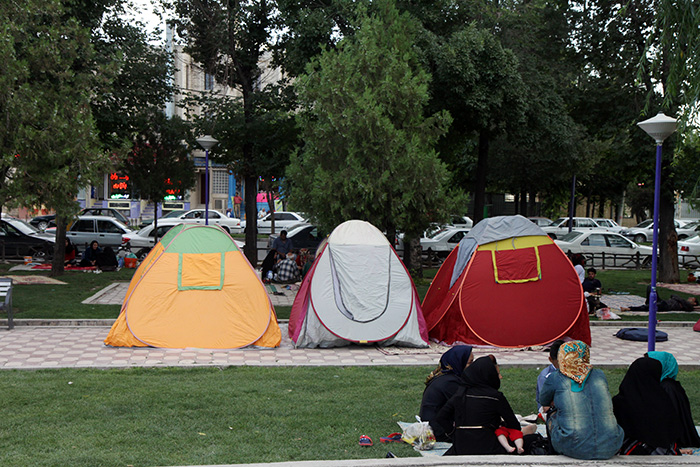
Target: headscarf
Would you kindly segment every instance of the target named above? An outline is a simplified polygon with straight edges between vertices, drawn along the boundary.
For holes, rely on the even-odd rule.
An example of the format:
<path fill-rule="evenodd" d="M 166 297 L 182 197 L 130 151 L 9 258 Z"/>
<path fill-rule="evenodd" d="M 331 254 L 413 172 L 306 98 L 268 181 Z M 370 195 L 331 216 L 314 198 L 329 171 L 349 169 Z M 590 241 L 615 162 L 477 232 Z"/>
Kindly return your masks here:
<path fill-rule="evenodd" d="M 559 366 L 559 371 L 565 376 L 572 380 L 571 388 L 573 392 L 578 392 L 582 391 L 586 380 L 592 369 L 590 362 L 590 352 L 587 344 L 581 341 L 571 341 L 562 344 L 559 350 L 557 359 Z"/>
<path fill-rule="evenodd" d="M 463 372 L 462 379 L 467 387 L 468 388 L 474 388 L 478 387 L 483 388 L 490 388 L 496 390 L 500 389 L 500 383 L 501 383 L 496 365 L 488 355 L 477 359 Z"/>
<path fill-rule="evenodd" d="M 647 353 L 648 357 L 652 358 L 661 362 L 662 368 L 662 372 L 660 380 L 662 381 L 667 378 L 676 379 L 678 372 L 678 364 L 675 358 L 671 353 L 662 351 L 651 351 Z"/>
<path fill-rule="evenodd" d="M 657 360 L 646 356 L 633 361 L 619 386 L 619 394 L 613 397 L 613 404 L 614 412 L 619 424 L 625 432 L 626 438 L 643 442 L 655 447 L 667 448 L 680 437 L 681 429 L 677 412 L 672 403 L 671 399 L 661 385 L 662 364 Z"/>
<path fill-rule="evenodd" d="M 426 380 L 425 384 L 427 385 L 436 377 L 447 374 L 453 374 L 459 377 L 466 367 L 472 352 L 472 346 L 466 345 L 457 345 L 445 352 L 441 357 L 437 368 L 430 373 Z"/>

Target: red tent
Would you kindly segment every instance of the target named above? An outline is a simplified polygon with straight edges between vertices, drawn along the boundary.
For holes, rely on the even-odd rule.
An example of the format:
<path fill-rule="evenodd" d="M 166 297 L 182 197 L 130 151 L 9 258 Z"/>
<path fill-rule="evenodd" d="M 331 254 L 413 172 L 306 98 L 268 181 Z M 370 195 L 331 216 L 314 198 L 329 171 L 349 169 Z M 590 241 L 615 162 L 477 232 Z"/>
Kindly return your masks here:
<path fill-rule="evenodd" d="M 483 220 L 466 236 L 444 262 L 432 283 L 423 303 L 423 312 L 431 338 L 450 344 L 457 342 L 505 347 L 524 347 L 546 344 L 564 336 L 591 344 L 591 339 L 587 309 L 580 282 L 571 262 L 558 246 L 536 225 L 522 216 L 502 216 Z"/>

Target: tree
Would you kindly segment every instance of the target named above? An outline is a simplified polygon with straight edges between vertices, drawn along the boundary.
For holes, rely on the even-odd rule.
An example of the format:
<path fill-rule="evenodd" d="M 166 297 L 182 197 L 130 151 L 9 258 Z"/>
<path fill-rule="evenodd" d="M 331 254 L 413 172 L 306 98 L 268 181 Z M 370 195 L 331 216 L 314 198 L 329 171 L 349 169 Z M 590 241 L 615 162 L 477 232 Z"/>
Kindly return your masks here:
<path fill-rule="evenodd" d="M 31 0 L 20 5 L 15 1 L 0 13 L 0 24 L 14 23 L 14 27 L 7 29 L 13 61 L 7 66 L 17 78 L 10 87 L 11 93 L 10 104 L 2 110 L 13 112 L 2 116 L 6 119 L 12 119 L 11 133 L 5 135 L 5 149 L 14 155 L 12 171 L 19 176 L 13 179 L 11 189 L 17 203 L 28 205 L 41 204 L 56 211 L 58 224 L 52 274 L 60 274 L 63 270 L 65 227 L 66 219 L 77 211 L 76 197 L 79 189 L 98 179 L 108 160 L 99 148 L 89 102 L 91 91 L 94 87 L 95 74 L 83 66 L 92 56 L 89 31 L 81 27 L 75 19 L 68 17 L 60 2 L 53 0 L 38 2 Z"/>
<path fill-rule="evenodd" d="M 154 212 L 157 212 L 157 204 L 163 200 L 166 196 L 182 194 L 193 186 L 195 182 L 193 161 L 189 157 L 189 149 L 184 143 L 189 132 L 188 125 L 177 116 L 169 118 L 161 111 L 157 111 L 151 115 L 149 130 L 138 135 L 124 165 L 124 171 L 129 177 L 141 199 L 154 203 Z M 154 232 L 157 232 L 157 219 L 154 219 Z"/>
<path fill-rule="evenodd" d="M 178 18 L 175 22 L 178 31 L 187 42 L 186 51 L 197 61 L 203 64 L 205 71 L 214 76 L 217 82 L 237 90 L 241 98 L 233 101 L 224 99 L 220 103 L 240 103 L 244 125 L 248 128 L 256 125 L 256 119 L 261 113 L 255 110 L 259 95 L 266 87 L 263 60 L 272 43 L 272 32 L 276 25 L 274 19 L 274 4 L 265 0 L 229 2 L 222 0 L 203 2 L 199 0 L 172 0 Z M 247 132 L 236 147 L 240 147 L 239 165 L 245 184 L 245 216 L 247 220 L 245 253 L 252 265 L 257 264 L 257 240 L 256 211 L 257 179 L 261 172 L 255 152 L 255 142 Z M 222 142 L 210 153 L 215 158 L 220 158 L 222 162 L 233 161 L 225 157 L 232 157 L 235 149 Z M 213 128 L 217 119 L 213 120 L 203 128 Z M 221 135 L 205 130 L 221 141 Z M 222 116 L 236 114 L 237 110 L 233 109 Z"/>
<path fill-rule="evenodd" d="M 451 119 L 445 111 L 425 117 L 423 113 L 428 101 L 429 74 L 420 67 L 413 43 L 418 24 L 407 14 L 400 14 L 391 1 L 383 0 L 375 3 L 374 13 L 362 13 L 354 35 L 339 42 L 336 50 L 326 50 L 315 59 L 296 83 L 302 109 L 298 118 L 305 146 L 293 155 L 287 172 L 293 206 L 303 206 L 317 221 L 320 227 L 329 231 L 338 224 L 349 219 L 367 220 L 385 232 L 392 243 L 397 228 L 405 231 L 407 240 L 418 237 L 431 221 L 442 221 L 454 206 L 455 197 L 446 189 L 448 174 L 434 149 L 437 140 L 446 130 Z M 415 258 L 408 268 L 420 269 Z"/>

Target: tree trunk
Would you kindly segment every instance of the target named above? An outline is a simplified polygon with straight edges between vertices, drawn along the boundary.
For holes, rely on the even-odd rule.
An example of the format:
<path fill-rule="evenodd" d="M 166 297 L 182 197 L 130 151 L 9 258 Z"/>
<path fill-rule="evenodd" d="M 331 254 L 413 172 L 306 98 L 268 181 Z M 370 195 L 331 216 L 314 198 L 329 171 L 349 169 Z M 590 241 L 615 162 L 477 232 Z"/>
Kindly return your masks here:
<path fill-rule="evenodd" d="M 157 220 L 158 219 L 157 212 L 158 202 L 154 201 L 153 206 L 154 204 L 154 213 L 153 226 L 154 242 L 154 246 L 158 243 L 159 239 L 157 234 L 158 230 L 157 231 L 158 227 Z"/>
<path fill-rule="evenodd" d="M 674 200 L 672 195 L 668 194 L 662 188 L 660 201 L 659 238 L 659 259 L 657 281 L 667 283 L 678 283 L 680 278 L 678 263 L 678 248 L 677 244 L 678 238 L 674 223 Z"/>
<path fill-rule="evenodd" d="M 411 275 L 415 278 L 423 277 L 422 270 L 422 251 L 420 243 L 420 238 L 416 236 L 412 236 L 404 235 L 404 252 L 403 256 L 404 260 L 404 265 Z"/>
<path fill-rule="evenodd" d="M 475 225 L 484 218 L 485 197 L 488 165 L 489 139 L 489 131 L 486 129 L 481 129 L 479 136 L 478 161 L 477 160 L 475 187 L 474 192 L 474 211 L 472 217 Z"/>
<path fill-rule="evenodd" d="M 65 252 L 67 218 L 57 211 L 55 220 L 56 224 L 56 234 L 52 261 L 51 276 L 58 276 L 64 274 Z"/>
<path fill-rule="evenodd" d="M 529 202 L 528 212 L 530 216 L 539 216 L 540 214 L 538 206 L 537 208 L 536 199 L 536 192 L 534 191 L 530 191 L 529 194 L 529 199 L 528 204 Z"/>
<path fill-rule="evenodd" d="M 514 196 L 514 213 L 515 215 L 520 214 L 519 206 L 520 204 L 520 193 L 516 193 Z"/>
<path fill-rule="evenodd" d="M 520 214 L 525 217 L 528 217 L 528 207 L 527 196 L 527 192 L 526 190 L 522 190 L 520 194 Z"/>
<path fill-rule="evenodd" d="M 245 216 L 246 220 L 245 239 L 245 244 L 244 251 L 248 260 L 253 267 L 257 267 L 257 210 L 256 206 L 257 190 L 257 177 L 254 175 L 245 175 L 245 182 L 244 192 L 245 202 Z"/>

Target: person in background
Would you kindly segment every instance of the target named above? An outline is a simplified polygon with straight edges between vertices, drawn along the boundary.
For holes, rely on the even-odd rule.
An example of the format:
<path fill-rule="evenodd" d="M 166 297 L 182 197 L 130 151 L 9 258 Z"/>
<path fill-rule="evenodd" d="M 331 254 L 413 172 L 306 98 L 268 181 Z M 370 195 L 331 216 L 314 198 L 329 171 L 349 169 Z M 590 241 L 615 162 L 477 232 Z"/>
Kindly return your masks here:
<path fill-rule="evenodd" d="M 422 421 L 431 422 L 450 398 L 454 396 L 462 383 L 461 376 L 463 372 L 473 361 L 472 345 L 457 345 L 448 350 L 442 355 L 436 368 L 426 378 L 419 414 Z M 446 439 L 444 432 L 437 427 L 432 427 L 438 441 L 442 441 Z"/>
<path fill-rule="evenodd" d="M 539 416 L 544 420 L 546 412 L 549 410 L 549 406 L 543 406 L 540 401 L 540 393 L 547 377 L 558 370 L 558 364 L 557 360 L 559 349 L 564 342 L 562 339 L 558 339 L 551 343 L 549 351 L 549 357 L 550 365 L 543 369 L 538 376 L 536 388 L 536 399 L 538 407 Z"/>
<path fill-rule="evenodd" d="M 278 259 L 285 259 L 288 253 L 293 250 L 293 243 L 292 239 L 287 237 L 287 231 L 283 229 L 280 233 L 279 237 L 275 238 L 272 244 L 272 249 L 276 252 Z"/>
<path fill-rule="evenodd" d="M 700 447 L 700 437 L 696 429 L 688 397 L 683 387 L 677 379 L 678 369 L 678 364 L 674 356 L 670 352 L 656 351 L 651 351 L 644 355 L 660 361 L 662 366 L 661 385 L 670 398 L 672 403 L 680 418 L 679 422 L 681 426 L 681 434 L 677 444 L 682 447 Z"/>
<path fill-rule="evenodd" d="M 76 262 L 77 249 L 71 242 L 69 238 L 65 238 L 65 248 L 64 265 L 74 265 Z"/>
<path fill-rule="evenodd" d="M 602 286 L 600 280 L 596 278 L 597 272 L 595 268 L 590 268 L 586 270 L 588 276 L 582 281 L 582 286 L 588 305 L 589 313 L 593 313 L 598 309 L 608 307 L 604 303 L 600 302 L 600 297 Z"/>
<path fill-rule="evenodd" d="M 618 394 L 613 399 L 614 413 L 620 426 L 624 429 L 624 441 L 620 450 L 620 455 L 680 455 L 677 443 L 681 435 L 680 418 L 670 398 L 661 386 L 662 370 L 662 365 L 660 361 L 649 357 L 640 357 L 631 364 L 620 385 Z"/>
<path fill-rule="evenodd" d="M 278 262 L 275 267 L 275 271 L 273 281 L 279 283 L 292 283 L 299 280 L 299 269 L 296 263 L 294 254 L 290 250 L 285 259 Z"/>
<path fill-rule="evenodd" d="M 613 406 L 605 374 L 590 364 L 590 352 L 588 347 L 583 341 L 571 341 L 562 344 L 557 355 L 558 371 L 550 374 L 546 379 L 540 394 L 540 403 L 544 406 L 553 406 L 548 413 L 546 425 L 553 450 L 560 454 L 579 459 L 608 459 L 615 455 L 622 444 L 624 433 L 613 413 Z"/>
<path fill-rule="evenodd" d="M 586 274 L 584 269 L 585 263 L 585 259 L 583 255 L 579 254 L 575 254 L 571 259 L 572 263 L 581 283 L 583 283 Z"/>
<path fill-rule="evenodd" d="M 86 267 L 93 266 L 97 266 L 98 259 L 100 254 L 103 250 L 99 247 L 99 243 L 94 239 L 90 244 L 90 246 L 83 253 L 82 259 L 79 266 Z"/>
<path fill-rule="evenodd" d="M 302 268 L 301 273 L 302 278 L 306 277 L 306 275 L 313 265 L 313 264 L 315 260 L 315 256 L 314 252 L 309 252 L 307 258 L 307 259 Z"/>
<path fill-rule="evenodd" d="M 234 205 L 233 213 L 234 217 L 239 218 L 240 218 L 242 199 L 241 195 L 240 197 L 240 192 L 236 192 L 236 193 L 233 199 L 233 207 Z"/>

